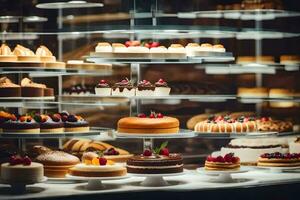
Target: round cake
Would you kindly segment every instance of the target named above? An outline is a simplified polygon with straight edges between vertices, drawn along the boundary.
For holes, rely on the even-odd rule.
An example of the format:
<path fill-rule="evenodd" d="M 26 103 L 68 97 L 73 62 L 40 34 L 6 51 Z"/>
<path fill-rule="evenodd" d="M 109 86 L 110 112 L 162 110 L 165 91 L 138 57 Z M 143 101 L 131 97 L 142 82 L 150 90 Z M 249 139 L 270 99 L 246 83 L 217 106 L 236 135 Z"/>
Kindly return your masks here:
<path fill-rule="evenodd" d="M 263 98 L 267 98 L 269 96 L 269 92 L 267 88 L 258 87 L 254 88 L 250 88 L 240 87 L 239 89 L 238 87 L 237 95 L 238 97 L 249 98 L 256 98 L 258 97 Z"/>
<path fill-rule="evenodd" d="M 300 153 L 300 139 L 299 137 L 293 141 L 289 143 L 289 152 L 292 153 Z"/>
<path fill-rule="evenodd" d="M 258 166 L 269 167 L 296 167 L 300 166 L 300 154 L 294 153 L 293 154 L 287 153 L 283 154 L 279 152 L 275 152 L 270 154 L 268 153 L 261 155 L 258 161 Z"/>
<path fill-rule="evenodd" d="M 36 161 L 43 164 L 44 166 L 45 176 L 50 177 L 60 178 L 65 176 L 68 172 L 68 170 L 80 162 L 80 160 L 76 157 L 67 153 L 60 151 L 49 151 L 37 156 Z"/>
<path fill-rule="evenodd" d="M 99 165 L 89 165 L 82 163 L 76 165 L 69 170 L 69 174 L 73 176 L 93 177 L 113 177 L 122 176 L 126 175 L 126 169 L 123 165 L 119 164 L 115 164 Z"/>
<path fill-rule="evenodd" d="M 144 115 L 145 114 L 141 114 L 137 117 L 127 117 L 123 118 L 118 121 L 118 132 L 121 133 L 138 133 L 153 134 L 168 133 L 172 134 L 173 133 L 177 133 L 179 130 L 179 120 L 175 118 L 163 116 L 159 113 L 152 117 L 152 113 L 149 118 Z"/>
<path fill-rule="evenodd" d="M 33 134 L 40 133 L 40 125 L 30 116 L 26 115 L 24 116 L 20 116 L 17 120 L 16 118 L 12 119 L 9 120 L 3 123 L 2 126 L 3 132 L 10 132 L 27 133 L 31 133 Z"/>
<path fill-rule="evenodd" d="M 43 115 L 45 114 L 37 115 L 37 113 L 34 117 L 34 118 L 40 125 L 40 130 L 41 132 L 50 133 L 63 133 L 64 131 L 64 123 L 62 122 L 59 114 L 54 114 L 50 116 L 48 115 Z"/>
<path fill-rule="evenodd" d="M 64 131 L 67 132 L 87 132 L 90 130 L 89 125 L 89 123 L 80 116 L 74 115 L 72 115 L 66 112 L 61 112 L 63 113 L 60 113 L 62 121 L 64 122 Z"/>
<path fill-rule="evenodd" d="M 214 171 L 223 171 L 232 170 L 236 170 L 240 169 L 240 161 L 239 157 L 234 156 L 234 153 L 229 153 L 224 156 L 220 156 L 214 157 L 212 156 L 208 156 L 205 162 L 205 170 Z"/>
<path fill-rule="evenodd" d="M 3 163 L 1 166 L 1 178 L 4 182 L 11 183 L 34 183 L 38 182 L 42 180 L 44 176 L 43 165 L 39 163 L 33 162 L 27 157 L 21 158 L 16 157 L 12 156 L 9 163 Z"/>

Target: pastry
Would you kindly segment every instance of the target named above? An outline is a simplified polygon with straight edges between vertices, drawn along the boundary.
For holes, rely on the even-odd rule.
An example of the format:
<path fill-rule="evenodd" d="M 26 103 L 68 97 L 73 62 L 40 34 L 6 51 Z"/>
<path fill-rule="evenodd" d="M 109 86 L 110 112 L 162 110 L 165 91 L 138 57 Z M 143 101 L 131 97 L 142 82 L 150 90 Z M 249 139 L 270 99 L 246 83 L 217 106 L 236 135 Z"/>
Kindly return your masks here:
<path fill-rule="evenodd" d="M 108 43 L 106 42 L 102 42 L 98 43 L 95 49 L 96 52 L 98 52 L 111 53 L 113 50 L 112 46 Z"/>
<path fill-rule="evenodd" d="M 217 52 L 226 52 L 226 50 L 223 45 L 219 44 L 215 45 L 212 46 L 212 51 Z"/>
<path fill-rule="evenodd" d="M 60 151 L 49 151 L 44 153 L 43 153 L 36 157 L 36 162 L 42 163 L 44 167 L 44 170 L 45 176 L 49 177 L 60 178 L 65 177 L 65 176 L 68 172 L 68 170 L 77 164 L 81 161 L 76 157 L 67 153 Z"/>
<path fill-rule="evenodd" d="M 236 58 L 238 59 L 237 60 L 236 63 L 239 64 L 249 64 L 253 63 L 266 64 L 273 64 L 275 63 L 274 58 L 273 56 L 240 56 Z"/>
<path fill-rule="evenodd" d="M 111 96 L 111 90 L 112 90 L 110 86 L 106 81 L 107 80 L 101 80 L 97 86 L 95 87 L 95 91 L 96 95 L 103 96 Z"/>
<path fill-rule="evenodd" d="M 128 53 L 128 49 L 127 48 L 124 44 L 118 43 L 114 43 L 112 44 L 113 52 L 116 53 Z"/>
<path fill-rule="evenodd" d="M 229 153 L 224 156 L 225 157 L 221 156 L 214 157 L 212 156 L 208 156 L 205 162 L 205 170 L 212 171 L 224 171 L 239 170 L 240 168 L 240 161 L 239 157 L 235 156 L 235 154 L 233 153 Z"/>
<path fill-rule="evenodd" d="M 258 131 L 267 132 L 273 132 L 271 131 L 278 132 L 286 132 L 291 131 L 293 130 L 293 126 L 292 122 L 288 121 L 276 120 L 274 120 L 270 117 L 263 117 L 259 119 L 257 119 L 257 129 Z"/>
<path fill-rule="evenodd" d="M 0 62 L 13 62 L 17 61 L 17 56 L 12 53 L 10 48 L 6 44 L 2 44 L 0 48 Z"/>
<path fill-rule="evenodd" d="M 1 178 L 4 182 L 9 183 L 22 184 L 30 183 L 34 183 L 42 181 L 44 177 L 43 165 L 39 163 L 33 162 L 31 162 L 31 160 L 28 156 L 23 157 L 15 156 L 11 156 L 8 163 L 5 163 L 1 165 Z"/>
<path fill-rule="evenodd" d="M 93 85 L 88 85 L 80 84 L 76 84 L 78 85 L 74 85 L 69 88 L 67 88 L 63 89 L 63 91 L 64 95 L 81 96 L 88 96 L 92 94 L 95 94 L 95 86 Z"/>
<path fill-rule="evenodd" d="M 19 85 L 12 83 L 12 81 L 6 77 L 1 77 L 0 80 L 0 97 L 20 97 L 21 95 L 21 89 L 20 85 Z"/>
<path fill-rule="evenodd" d="M 194 128 L 196 124 L 202 121 L 204 121 L 209 118 L 210 115 L 211 117 L 211 114 L 201 114 L 194 116 L 187 121 L 187 128 L 191 130 L 194 130 Z"/>
<path fill-rule="evenodd" d="M 107 158 L 101 157 L 95 157 L 97 158 L 93 158 L 91 162 L 89 160 L 85 160 L 85 162 L 76 165 L 69 170 L 69 174 L 73 176 L 90 177 L 112 177 L 125 176 L 127 172 L 126 173 L 126 169 L 123 165 L 114 163 L 115 162 L 105 159 Z"/>
<path fill-rule="evenodd" d="M 171 44 L 169 48 L 168 46 L 168 52 L 171 53 L 175 53 L 186 54 L 186 51 L 184 47 L 180 44 Z"/>
<path fill-rule="evenodd" d="M 225 147 L 222 147 L 220 153 L 223 156 L 229 153 L 234 153 L 234 155 L 238 156 L 240 159 L 242 165 L 256 165 L 258 160 L 259 156 L 265 153 L 270 153 L 279 152 L 283 153 L 288 151 L 288 140 L 284 138 L 247 138 L 243 139 L 235 139 L 231 140 L 229 144 Z"/>
<path fill-rule="evenodd" d="M 269 96 L 269 92 L 267 88 L 258 87 L 254 88 L 248 88 L 240 87 L 239 89 L 238 87 L 237 95 L 238 97 L 247 98 L 267 98 Z"/>
<path fill-rule="evenodd" d="M 16 116 L 13 114 L 7 112 L 1 111 L 0 112 L 0 134 L 2 131 L 2 127 L 4 123 L 10 120 L 15 121 L 17 120 Z"/>
<path fill-rule="evenodd" d="M 42 45 L 38 48 L 37 49 L 35 54 L 41 58 L 39 59 L 43 62 L 56 62 L 56 60 L 55 55 L 54 57 L 52 53 L 46 46 Z"/>
<path fill-rule="evenodd" d="M 284 153 L 276 152 L 274 153 L 270 153 L 262 154 L 259 158 L 257 166 L 268 167 L 296 167 L 300 166 L 300 154 L 296 153 L 291 154 L 289 153 Z"/>
<path fill-rule="evenodd" d="M 170 94 L 171 90 L 172 89 L 168 86 L 167 82 L 162 79 L 159 79 L 155 84 L 154 96 L 168 96 Z"/>
<path fill-rule="evenodd" d="M 40 132 L 43 133 L 43 132 L 48 133 L 63 133 L 64 131 L 64 124 L 61 119 L 61 116 L 58 114 L 47 115 L 43 114 L 39 115 L 40 114 L 36 114 L 34 117 L 35 121 L 39 123 L 40 125 Z"/>
<path fill-rule="evenodd" d="M 213 46 L 211 44 L 207 43 L 204 43 L 200 45 L 199 51 L 212 51 L 213 50 Z"/>
<path fill-rule="evenodd" d="M 17 45 L 13 51 L 13 54 L 17 56 L 18 61 L 29 62 L 39 62 L 41 61 L 39 56 L 35 55 L 35 53 L 29 49 L 24 47 L 21 45 Z"/>
<path fill-rule="evenodd" d="M 33 134 L 40 133 L 40 128 L 39 123 L 36 122 L 31 116 L 27 115 L 22 115 L 24 116 L 20 116 L 17 120 L 16 118 L 12 118 L 5 122 L 4 122 L 2 126 L 3 132 L 10 132 L 27 133 L 31 133 Z"/>
<path fill-rule="evenodd" d="M 151 58 L 156 59 L 163 59 L 167 57 L 168 49 L 164 46 L 160 46 L 156 47 L 151 47 L 149 51 L 150 55 Z"/>
<path fill-rule="evenodd" d="M 130 133 L 151 134 L 162 134 L 160 133 L 171 134 L 178 133 L 179 129 L 179 123 L 178 119 L 171 117 L 164 116 L 160 113 L 157 114 L 152 112 L 148 117 L 144 114 L 139 114 L 138 117 L 127 117 L 123 118 L 118 121 L 118 132 L 121 133 L 126 133 L 130 134 Z"/>
<path fill-rule="evenodd" d="M 269 90 L 269 97 L 272 98 L 288 98 L 293 96 L 293 92 L 291 90 L 279 88 L 273 88 Z"/>
<path fill-rule="evenodd" d="M 280 58 L 280 64 L 286 65 L 293 64 L 299 64 L 300 62 L 300 56 L 298 55 L 281 55 Z"/>
<path fill-rule="evenodd" d="M 136 89 L 135 88 L 133 85 L 133 83 L 127 79 L 125 79 L 120 82 L 116 83 L 112 86 L 112 96 L 121 96 L 130 97 L 135 96 Z"/>
<path fill-rule="evenodd" d="M 139 82 L 136 88 L 136 96 L 145 96 L 143 97 L 153 96 L 155 91 L 155 89 L 156 87 L 150 82 L 146 80 L 144 80 Z"/>
<path fill-rule="evenodd" d="M 44 90 L 46 87 L 46 85 L 42 84 L 35 83 L 31 80 L 27 78 L 23 78 L 21 82 L 21 87 L 22 97 L 43 97 L 44 95 Z"/>
<path fill-rule="evenodd" d="M 200 45 L 197 43 L 188 43 L 185 48 L 186 50 L 187 56 L 194 56 L 194 53 L 198 51 L 201 51 Z"/>
<path fill-rule="evenodd" d="M 300 153 L 300 137 L 297 138 L 293 141 L 289 143 L 289 152 L 292 153 Z"/>
<path fill-rule="evenodd" d="M 178 173 L 183 172 L 183 160 L 180 154 L 174 153 L 169 153 L 169 150 L 165 147 L 161 147 L 153 151 L 147 149 L 142 153 L 144 154 L 134 156 L 128 159 L 126 164 L 127 170 L 128 173 L 141 174 L 161 174 Z"/>
<path fill-rule="evenodd" d="M 242 116 L 236 119 L 233 118 L 229 116 L 212 116 L 207 119 L 207 120 L 200 122 L 196 124 L 194 129 L 196 132 L 205 133 L 238 133 L 253 132 L 257 131 L 257 127 L 255 119 L 251 117 L 244 117 Z"/>
<path fill-rule="evenodd" d="M 60 113 L 62 121 L 64 122 L 64 128 L 65 132 L 87 132 L 91 129 L 89 127 L 89 123 L 80 116 L 76 115 L 72 115 L 66 112 L 61 112 L 63 113 Z"/>

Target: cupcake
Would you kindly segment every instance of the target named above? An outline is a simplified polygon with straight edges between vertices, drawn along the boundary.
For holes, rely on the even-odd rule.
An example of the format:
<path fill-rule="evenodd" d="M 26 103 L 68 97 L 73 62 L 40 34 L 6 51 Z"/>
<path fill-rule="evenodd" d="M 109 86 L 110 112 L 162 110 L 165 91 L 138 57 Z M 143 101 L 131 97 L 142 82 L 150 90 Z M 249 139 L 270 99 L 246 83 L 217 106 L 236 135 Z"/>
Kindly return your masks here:
<path fill-rule="evenodd" d="M 127 78 L 123 80 L 120 82 L 114 84 L 116 85 L 112 86 L 112 96 L 123 96 L 128 97 L 135 96 L 135 88 L 131 82 L 131 80 L 130 82 Z"/>
<path fill-rule="evenodd" d="M 107 80 L 101 80 L 97 85 L 95 89 L 95 91 L 96 95 L 103 96 L 110 96 L 111 94 L 111 88 L 107 82 L 105 81 Z"/>
<path fill-rule="evenodd" d="M 172 88 L 168 87 L 167 82 L 166 83 L 163 79 L 159 79 L 155 84 L 154 96 L 168 96 L 170 93 L 171 89 Z"/>
<path fill-rule="evenodd" d="M 153 96 L 154 94 L 155 86 L 150 82 L 146 80 L 144 80 L 139 82 L 137 87 L 136 90 L 136 96 L 143 96 L 147 97 L 148 96 Z"/>

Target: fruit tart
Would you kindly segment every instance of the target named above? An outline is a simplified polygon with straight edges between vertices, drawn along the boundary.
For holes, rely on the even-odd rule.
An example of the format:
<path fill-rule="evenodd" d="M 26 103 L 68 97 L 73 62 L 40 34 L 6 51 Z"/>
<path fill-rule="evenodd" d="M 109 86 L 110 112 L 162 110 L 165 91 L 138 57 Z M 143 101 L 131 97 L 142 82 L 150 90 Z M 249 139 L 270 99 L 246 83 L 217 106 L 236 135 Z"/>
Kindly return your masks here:
<path fill-rule="evenodd" d="M 223 156 L 214 157 L 212 156 L 208 156 L 205 162 L 205 170 L 214 171 L 224 171 L 235 170 L 239 170 L 240 168 L 240 161 L 239 157 L 234 156 L 234 154 L 232 153 L 228 153 L 230 154 L 226 154 L 223 158 Z"/>
<path fill-rule="evenodd" d="M 261 155 L 258 161 L 258 166 L 269 167 L 296 167 L 300 166 L 300 153 L 295 153 L 289 154 L 291 153 L 284 153 L 276 152 L 274 153 L 268 153 Z"/>
<path fill-rule="evenodd" d="M 3 132 L 8 132 L 27 133 L 31 133 L 33 134 L 40 133 L 40 125 L 29 115 L 22 115 L 24 116 L 20 116 L 16 119 L 17 118 L 12 118 L 5 122 L 4 122 L 2 126 Z"/>
<path fill-rule="evenodd" d="M 52 133 L 63 133 L 64 131 L 64 123 L 62 122 L 60 114 L 54 114 L 50 115 L 42 114 L 35 114 L 34 117 L 35 121 L 39 123 L 40 125 L 40 130 L 41 132 Z"/>

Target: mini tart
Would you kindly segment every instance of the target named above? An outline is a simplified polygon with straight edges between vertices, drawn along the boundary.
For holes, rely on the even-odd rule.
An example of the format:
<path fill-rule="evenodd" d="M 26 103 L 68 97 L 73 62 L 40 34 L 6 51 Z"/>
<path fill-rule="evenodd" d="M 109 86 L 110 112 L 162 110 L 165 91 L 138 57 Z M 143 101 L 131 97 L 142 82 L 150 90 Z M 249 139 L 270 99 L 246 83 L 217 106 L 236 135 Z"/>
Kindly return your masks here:
<path fill-rule="evenodd" d="M 205 170 L 218 171 L 235 170 L 241 169 L 240 168 L 240 163 L 231 163 L 223 162 L 225 163 L 219 162 L 215 162 L 205 161 Z"/>

